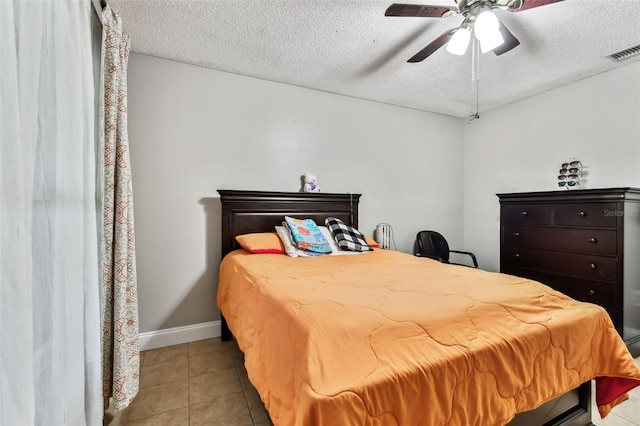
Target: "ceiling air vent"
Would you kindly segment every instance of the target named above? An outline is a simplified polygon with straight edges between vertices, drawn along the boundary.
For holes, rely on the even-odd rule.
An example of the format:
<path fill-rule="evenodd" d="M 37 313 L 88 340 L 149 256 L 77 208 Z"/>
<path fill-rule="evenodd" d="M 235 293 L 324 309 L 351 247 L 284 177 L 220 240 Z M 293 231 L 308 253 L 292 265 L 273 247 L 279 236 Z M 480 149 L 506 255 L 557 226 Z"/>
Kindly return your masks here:
<path fill-rule="evenodd" d="M 623 50 L 613 54 L 609 55 L 609 57 L 615 60 L 620 61 L 626 60 L 640 54 L 640 45 L 636 45 L 636 46 Z"/>

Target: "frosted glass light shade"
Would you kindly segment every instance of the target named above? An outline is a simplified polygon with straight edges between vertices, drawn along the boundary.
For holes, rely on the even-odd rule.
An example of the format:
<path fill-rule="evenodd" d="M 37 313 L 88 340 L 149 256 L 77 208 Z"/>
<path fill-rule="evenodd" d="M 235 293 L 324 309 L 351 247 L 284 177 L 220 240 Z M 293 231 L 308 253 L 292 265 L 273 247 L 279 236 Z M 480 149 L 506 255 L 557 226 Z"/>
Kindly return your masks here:
<path fill-rule="evenodd" d="M 480 45 L 482 53 L 485 53 L 494 49 L 504 43 L 504 40 L 502 35 L 498 30 L 489 37 L 486 37 L 480 40 Z"/>
<path fill-rule="evenodd" d="M 504 40 L 499 30 L 500 24 L 497 18 L 493 12 L 489 10 L 485 10 L 478 15 L 474 24 L 474 32 L 475 36 L 480 42 L 480 46 L 483 54 L 490 51 L 504 43 Z"/>
<path fill-rule="evenodd" d="M 494 13 L 490 10 L 485 10 L 477 16 L 475 21 L 474 26 L 475 35 L 478 40 L 482 40 L 486 36 L 493 32 L 499 28 L 499 22 L 497 18 Z"/>
<path fill-rule="evenodd" d="M 458 28 L 448 43 L 446 48 L 448 52 L 457 55 L 463 55 L 466 51 L 470 40 L 471 32 L 469 28 L 464 28 L 460 27 L 462 28 Z"/>

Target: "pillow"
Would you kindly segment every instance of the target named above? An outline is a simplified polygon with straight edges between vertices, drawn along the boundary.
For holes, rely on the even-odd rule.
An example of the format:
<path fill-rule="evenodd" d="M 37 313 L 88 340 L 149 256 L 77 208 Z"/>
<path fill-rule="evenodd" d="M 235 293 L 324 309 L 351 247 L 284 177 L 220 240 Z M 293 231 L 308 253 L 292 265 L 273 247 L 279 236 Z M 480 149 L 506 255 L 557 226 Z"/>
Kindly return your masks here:
<path fill-rule="evenodd" d="M 276 233 L 252 233 L 235 236 L 235 239 L 243 249 L 251 253 L 262 253 L 285 254 L 285 247 Z"/>
<path fill-rule="evenodd" d="M 285 226 L 277 226 L 275 227 L 277 235 L 283 244 L 285 249 L 286 254 L 290 257 L 303 257 L 318 256 L 322 255 L 321 253 L 307 252 L 308 251 L 298 249 L 293 242 L 289 229 Z"/>
<path fill-rule="evenodd" d="M 325 238 L 328 242 L 332 251 L 331 254 L 341 251 L 337 244 L 337 243 L 331 231 L 325 226 L 319 226 L 319 228 Z"/>
<path fill-rule="evenodd" d="M 345 224 L 344 222 L 337 218 L 333 217 L 329 217 L 325 219 L 325 223 L 329 229 L 330 229 L 336 240 L 338 245 L 341 249 L 360 252 L 371 251 L 373 250 L 367 243 L 363 234 L 355 228 Z"/>
<path fill-rule="evenodd" d="M 351 255 L 360 255 L 368 252 L 359 252 L 353 251 L 343 250 L 339 248 L 335 239 L 331 231 L 325 226 L 319 226 L 320 230 L 328 241 L 332 250 L 332 252 L 326 255 L 332 256 Z"/>
<path fill-rule="evenodd" d="M 338 246 L 330 230 L 325 226 L 320 226 L 318 227 L 327 240 L 332 250 L 332 253 L 324 254 L 316 253 L 298 249 L 292 241 L 290 232 L 286 226 L 276 226 L 275 228 L 278 236 L 283 244 L 284 245 L 286 254 L 291 257 L 307 257 L 328 256 L 355 255 L 365 254 L 367 252 L 357 252 L 345 250 L 341 250 Z"/>
<path fill-rule="evenodd" d="M 379 247 L 379 243 L 374 240 L 374 239 L 365 234 L 364 233 L 364 237 L 366 242 L 370 247 L 374 248 Z"/>
<path fill-rule="evenodd" d="M 305 219 L 303 220 L 285 216 L 285 223 L 291 233 L 292 240 L 297 248 L 312 252 L 321 253 L 331 253 L 331 248 L 328 242 L 319 229 L 316 223 L 311 219 Z"/>

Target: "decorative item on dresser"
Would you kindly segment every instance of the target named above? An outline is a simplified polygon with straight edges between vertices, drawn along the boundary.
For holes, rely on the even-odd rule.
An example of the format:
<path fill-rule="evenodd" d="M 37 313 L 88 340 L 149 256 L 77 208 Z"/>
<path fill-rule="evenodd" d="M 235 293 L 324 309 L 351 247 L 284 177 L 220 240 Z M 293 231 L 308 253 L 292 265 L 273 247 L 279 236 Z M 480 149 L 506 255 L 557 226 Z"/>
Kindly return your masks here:
<path fill-rule="evenodd" d="M 567 189 L 580 189 L 582 177 L 583 166 L 581 162 L 577 160 L 562 164 L 559 171 L 558 180 L 558 186 Z"/>
<path fill-rule="evenodd" d="M 501 206 L 500 264 L 501 272 L 520 276 L 539 281 L 578 300 L 602 305 L 609 313 L 615 326 L 634 357 L 640 355 L 640 188 L 612 188 L 574 191 L 556 191 L 498 194 Z"/>

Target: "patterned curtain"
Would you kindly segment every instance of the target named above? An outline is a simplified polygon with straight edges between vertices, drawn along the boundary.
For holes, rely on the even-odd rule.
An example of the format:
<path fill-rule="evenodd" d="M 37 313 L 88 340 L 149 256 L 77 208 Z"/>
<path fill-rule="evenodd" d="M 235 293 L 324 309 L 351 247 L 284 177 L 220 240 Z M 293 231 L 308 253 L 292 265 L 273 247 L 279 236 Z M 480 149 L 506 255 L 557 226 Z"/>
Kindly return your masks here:
<path fill-rule="evenodd" d="M 103 11 L 102 67 L 101 73 L 102 95 L 100 107 L 99 154 L 103 153 L 101 182 L 103 210 L 101 251 L 102 271 L 102 337 L 103 359 L 103 395 L 105 399 L 105 410 L 109 405 L 109 397 L 115 411 L 126 408 L 138 393 L 140 361 L 138 339 L 138 307 L 132 185 L 127 128 L 127 69 L 129 50 L 129 38 L 122 30 L 122 21 L 118 13 L 107 4 Z"/>

